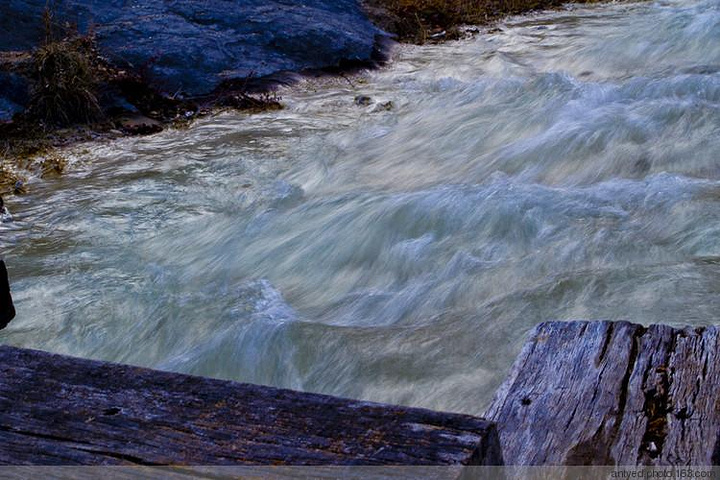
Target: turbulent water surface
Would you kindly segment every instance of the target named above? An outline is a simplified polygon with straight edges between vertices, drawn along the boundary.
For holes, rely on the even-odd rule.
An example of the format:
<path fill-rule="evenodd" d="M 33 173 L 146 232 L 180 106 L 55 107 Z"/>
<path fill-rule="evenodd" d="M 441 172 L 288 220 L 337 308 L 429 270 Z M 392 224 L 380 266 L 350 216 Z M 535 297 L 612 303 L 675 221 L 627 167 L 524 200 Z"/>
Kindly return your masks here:
<path fill-rule="evenodd" d="M 506 21 L 499 30 L 457 43 L 400 49 L 392 66 L 361 78 L 283 91 L 285 110 L 249 116 L 228 113 L 202 120 L 189 129 L 88 147 L 67 176 L 35 182 L 30 195 L 8 199 L 16 221 L 0 226 L 2 249 L 10 266 L 19 317 L 0 337 L 2 343 L 224 378 L 460 412 L 481 414 L 532 327 L 544 320 L 607 319 L 701 325 L 719 321 L 720 286 L 720 6 L 716 0 L 669 0 L 584 7 Z M 355 105 L 357 94 L 373 98 L 370 106 Z"/>

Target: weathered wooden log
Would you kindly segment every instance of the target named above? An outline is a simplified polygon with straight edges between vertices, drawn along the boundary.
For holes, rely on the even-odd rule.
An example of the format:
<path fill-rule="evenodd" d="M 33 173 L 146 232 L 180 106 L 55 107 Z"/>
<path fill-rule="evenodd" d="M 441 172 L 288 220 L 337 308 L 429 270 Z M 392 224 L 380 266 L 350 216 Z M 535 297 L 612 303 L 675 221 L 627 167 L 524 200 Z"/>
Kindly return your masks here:
<path fill-rule="evenodd" d="M 486 416 L 498 424 L 505 463 L 509 465 L 717 465 L 720 461 L 720 340 L 717 327 L 676 329 L 658 325 L 647 327 L 628 323 L 594 322 L 552 322 L 538 326 L 516 361 L 509 377 L 497 393 Z"/>
<path fill-rule="evenodd" d="M 336 398 L 328 396 L 211 379 L 55 355 L 43 352 L 0 346 L 0 464 L 23 465 L 106 465 L 110 464 L 147 465 L 421 465 L 458 466 L 496 464 L 502 461 L 496 429 L 492 423 L 476 417 Z"/>

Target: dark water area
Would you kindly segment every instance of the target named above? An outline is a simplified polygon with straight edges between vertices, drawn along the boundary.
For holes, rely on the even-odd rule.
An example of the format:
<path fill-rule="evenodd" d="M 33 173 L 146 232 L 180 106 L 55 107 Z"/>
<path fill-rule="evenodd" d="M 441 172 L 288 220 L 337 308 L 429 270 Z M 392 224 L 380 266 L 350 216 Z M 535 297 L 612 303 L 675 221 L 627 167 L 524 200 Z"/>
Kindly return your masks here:
<path fill-rule="evenodd" d="M 720 4 L 710 0 L 667 1 L 588 6 L 508 20 L 494 33 L 443 45 L 400 48 L 392 65 L 359 78 L 316 84 L 309 81 L 281 93 L 287 109 L 253 115 L 226 113 L 199 121 L 189 129 L 79 148 L 73 153 L 70 173 L 58 179 L 34 182 L 31 194 L 8 201 L 16 221 L 0 225 L 0 245 L 10 268 L 18 317 L 0 336 L 0 343 L 178 371 L 350 397 L 477 414 L 483 412 L 532 327 L 545 320 L 605 319 L 678 325 L 717 324 L 720 291 Z M 369 106 L 354 103 L 358 94 L 372 98 Z"/>

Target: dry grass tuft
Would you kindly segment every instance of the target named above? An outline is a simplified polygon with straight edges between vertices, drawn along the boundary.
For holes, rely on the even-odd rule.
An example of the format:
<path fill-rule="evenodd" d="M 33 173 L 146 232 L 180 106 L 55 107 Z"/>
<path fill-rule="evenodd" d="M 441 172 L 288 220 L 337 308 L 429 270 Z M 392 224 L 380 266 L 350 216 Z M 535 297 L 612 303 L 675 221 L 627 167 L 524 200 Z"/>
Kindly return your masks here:
<path fill-rule="evenodd" d="M 33 52 L 32 63 L 35 83 L 32 90 L 29 111 L 31 117 L 50 125 L 65 126 L 80 123 L 88 123 L 100 119 L 102 112 L 96 94 L 99 77 L 94 59 L 96 56 L 92 40 L 83 36 L 49 43 L 38 48 Z"/>

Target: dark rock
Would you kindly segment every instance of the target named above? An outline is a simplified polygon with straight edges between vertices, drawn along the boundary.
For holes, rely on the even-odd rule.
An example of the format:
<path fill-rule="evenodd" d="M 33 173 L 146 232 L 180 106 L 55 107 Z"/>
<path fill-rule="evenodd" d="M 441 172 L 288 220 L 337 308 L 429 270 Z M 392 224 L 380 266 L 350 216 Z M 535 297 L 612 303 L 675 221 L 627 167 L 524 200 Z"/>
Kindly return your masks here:
<path fill-rule="evenodd" d="M 136 114 L 140 113 L 137 107 L 130 102 L 119 88 L 117 85 L 102 85 L 102 88 L 98 96 L 98 101 L 103 111 L 110 116 L 126 114 Z"/>
<path fill-rule="evenodd" d="M 12 119 L 13 115 L 24 110 L 29 101 L 29 92 L 28 83 L 25 78 L 15 73 L 0 70 L 0 121 L 8 121 Z"/>
<path fill-rule="evenodd" d="M 82 33 L 92 26 L 104 55 L 117 65 L 142 72 L 153 87 L 170 94 L 182 93 L 196 95 L 210 92 L 226 79 L 262 76 L 285 70 L 296 71 L 336 66 L 345 61 L 370 61 L 374 55 L 375 36 L 382 33 L 368 20 L 357 0 L 218 0 L 211 2 L 200 2 L 189 0 L 169 0 L 161 2 L 138 2 L 127 0 L 65 0 L 56 13 L 57 21 L 77 24 Z M 47 0 L 12 0 L 0 4 L 0 50 L 24 50 L 34 47 L 41 39 L 42 13 Z"/>
<path fill-rule="evenodd" d="M 23 109 L 21 106 L 13 102 L 7 98 L 0 94 L 0 122 L 8 121 L 12 120 L 13 116 L 17 113 L 21 112 Z"/>
<path fill-rule="evenodd" d="M 379 107 L 378 110 L 383 111 L 390 111 L 394 110 L 395 106 L 393 101 L 389 101 L 381 103 L 378 107 Z"/>
<path fill-rule="evenodd" d="M 17 180 L 14 185 L 13 189 L 13 193 L 17 195 L 22 195 L 27 193 L 27 188 L 22 180 Z"/>
<path fill-rule="evenodd" d="M 368 106 L 372 104 L 373 102 L 372 98 L 368 96 L 364 96 L 360 95 L 362 96 L 356 96 L 354 100 L 355 104 L 359 106 Z"/>
<path fill-rule="evenodd" d="M 2 197 L 0 195 L 0 223 L 4 223 L 12 221 L 12 216 L 8 210 L 4 205 L 4 201 Z"/>
<path fill-rule="evenodd" d="M 147 135 L 157 133 L 163 130 L 162 122 L 140 115 L 135 115 L 133 116 L 122 117 L 117 121 L 117 125 L 124 133 L 131 135 Z"/>
<path fill-rule="evenodd" d="M 15 308 L 11 296 L 8 274 L 4 260 L 0 260 L 0 330 L 4 329 L 16 316 Z"/>

